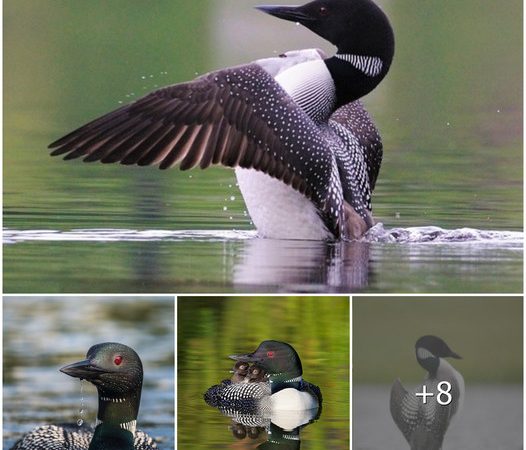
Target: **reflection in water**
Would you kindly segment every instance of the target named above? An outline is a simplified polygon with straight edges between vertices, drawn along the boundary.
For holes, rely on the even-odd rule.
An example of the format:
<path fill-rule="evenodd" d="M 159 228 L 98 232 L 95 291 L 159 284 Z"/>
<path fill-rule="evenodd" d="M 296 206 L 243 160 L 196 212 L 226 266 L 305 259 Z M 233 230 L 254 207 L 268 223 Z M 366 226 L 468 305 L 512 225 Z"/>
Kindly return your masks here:
<path fill-rule="evenodd" d="M 286 292 L 308 291 L 313 292 L 331 292 L 360 289 L 366 287 L 368 279 L 369 244 L 358 242 L 341 242 L 329 244 L 324 242 L 306 241 L 288 241 L 256 239 L 247 242 L 239 259 L 234 268 L 233 280 L 235 285 L 242 290 L 244 286 L 260 286 Z"/>
<path fill-rule="evenodd" d="M 80 229 L 69 231 L 4 229 L 4 256 L 10 264 L 6 264 L 4 284 L 7 292 L 93 292 L 92 278 L 100 280 L 97 292 L 219 292 L 225 290 L 245 292 L 351 292 L 367 290 L 389 292 L 517 292 L 521 289 L 523 232 L 486 231 L 471 229 L 446 230 L 435 227 L 401 228 L 387 230 L 379 223 L 362 241 L 329 243 L 320 241 L 305 241 L 257 239 L 254 231 L 226 230 L 186 230 Z M 63 273 L 81 264 L 84 272 L 73 272 L 66 279 Z M 11 260 L 13 254 L 28 270 L 21 271 Z M 45 260 L 34 258 L 35 251 L 47 255 Z M 111 265 L 111 272 L 100 270 L 105 265 Z"/>

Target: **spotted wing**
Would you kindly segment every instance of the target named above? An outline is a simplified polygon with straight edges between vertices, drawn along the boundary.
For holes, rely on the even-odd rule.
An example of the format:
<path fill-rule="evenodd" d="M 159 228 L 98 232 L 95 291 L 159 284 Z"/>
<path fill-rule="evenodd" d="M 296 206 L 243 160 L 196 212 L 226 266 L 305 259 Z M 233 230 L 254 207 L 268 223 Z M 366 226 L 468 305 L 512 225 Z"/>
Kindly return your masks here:
<path fill-rule="evenodd" d="M 65 159 L 83 158 L 88 162 L 95 162 L 146 165 L 159 165 L 162 170 L 179 164 L 183 171 L 197 166 L 206 168 L 213 164 L 256 169 L 282 181 L 310 198 L 322 212 L 341 211 L 342 199 L 327 194 L 335 164 L 333 155 L 317 127 L 265 70 L 255 63 L 210 73 L 191 82 L 165 87 L 93 121 L 51 144 L 52 155 L 65 155 Z"/>
<path fill-rule="evenodd" d="M 394 421 L 408 442 L 409 444 L 411 442 L 411 438 L 419 423 L 419 404 L 416 396 L 412 395 L 404 388 L 399 379 L 398 379 L 392 384 L 390 399 L 390 411 Z"/>
<path fill-rule="evenodd" d="M 358 142 L 363 151 L 363 155 L 370 187 L 371 191 L 374 190 L 381 165 L 383 157 L 383 145 L 379 132 L 370 116 L 365 109 L 361 101 L 358 100 L 341 107 L 332 114 L 331 121 L 341 125 L 351 132 Z"/>

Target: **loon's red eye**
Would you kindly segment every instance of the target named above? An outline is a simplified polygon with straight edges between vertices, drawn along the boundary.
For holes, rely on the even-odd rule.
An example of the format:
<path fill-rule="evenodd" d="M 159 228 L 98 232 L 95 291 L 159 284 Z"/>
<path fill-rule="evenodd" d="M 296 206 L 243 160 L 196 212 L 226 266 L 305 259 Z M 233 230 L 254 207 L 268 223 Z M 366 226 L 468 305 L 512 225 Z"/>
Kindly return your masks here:
<path fill-rule="evenodd" d="M 114 364 L 118 366 L 122 363 L 123 359 L 122 356 L 118 355 L 119 356 L 115 356 L 114 360 Z"/>
<path fill-rule="evenodd" d="M 274 356 L 274 351 L 268 351 L 267 353 L 267 357 L 269 358 L 273 358 Z"/>
<path fill-rule="evenodd" d="M 323 6 L 319 8 L 319 12 L 321 16 L 326 16 L 328 13 L 328 9 L 325 7 Z"/>

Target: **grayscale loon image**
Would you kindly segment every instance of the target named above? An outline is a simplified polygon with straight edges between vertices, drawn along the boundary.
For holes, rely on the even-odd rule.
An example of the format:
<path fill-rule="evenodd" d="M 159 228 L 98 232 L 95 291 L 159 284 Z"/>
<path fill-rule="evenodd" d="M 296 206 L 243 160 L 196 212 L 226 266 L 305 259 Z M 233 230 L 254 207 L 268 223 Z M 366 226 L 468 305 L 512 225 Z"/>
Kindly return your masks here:
<path fill-rule="evenodd" d="M 174 392 L 173 387 L 173 333 L 174 299 L 169 297 L 144 299 L 88 298 L 46 298 L 4 297 L 4 419 L 3 448 L 17 450 L 53 449 L 74 450 L 96 450 L 111 449 L 134 450 L 173 449 Z M 113 341 L 96 343 L 83 350 L 79 347 L 87 341 L 100 339 L 101 334 L 131 343 L 133 347 Z M 64 379 L 65 374 L 81 382 L 71 383 Z M 83 355 L 82 359 L 72 363 L 73 355 Z M 33 319 L 30 311 L 39 316 Z M 139 316 L 145 320 L 139 325 Z M 24 321 L 33 325 L 23 325 Z"/>
<path fill-rule="evenodd" d="M 312 293 L 391 292 L 520 293 L 523 285 L 523 198 L 522 149 L 522 0 L 508 0 L 505 9 L 491 0 L 464 0 L 456 5 L 380 0 L 314 0 L 284 7 L 279 0 L 262 5 L 256 0 L 159 0 L 147 3 L 118 0 L 67 3 L 24 0 L 5 3 L 5 70 L 4 290 L 9 293 Z"/>
<path fill-rule="evenodd" d="M 353 297 L 353 449 L 385 448 L 419 450 L 523 448 L 522 331 L 522 298 L 518 297 L 447 297 L 370 298 Z M 371 359 L 378 361 L 373 371 Z"/>
<path fill-rule="evenodd" d="M 214 298 L 196 297 L 178 297 L 178 446 L 196 448 L 235 446 L 241 448 L 281 449 L 286 448 L 320 448 L 349 449 L 349 299 L 342 297 L 221 297 Z M 249 326 L 241 326 L 245 317 L 259 317 L 258 321 Z M 192 324 L 197 319 L 200 324 L 199 331 Z M 320 323 L 333 326 L 319 328 Z"/>

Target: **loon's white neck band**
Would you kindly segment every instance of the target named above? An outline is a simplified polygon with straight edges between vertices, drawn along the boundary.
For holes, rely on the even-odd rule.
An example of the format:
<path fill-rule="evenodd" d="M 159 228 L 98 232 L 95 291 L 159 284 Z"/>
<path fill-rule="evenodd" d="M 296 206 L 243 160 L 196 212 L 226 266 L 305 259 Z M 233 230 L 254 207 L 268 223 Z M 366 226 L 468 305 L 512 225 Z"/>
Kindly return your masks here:
<path fill-rule="evenodd" d="M 119 427 L 122 429 L 129 431 L 133 434 L 135 434 L 136 430 L 136 425 L 137 421 L 136 420 L 132 420 L 132 421 L 121 423 L 119 423 Z M 97 426 L 104 423 L 98 418 L 97 418 L 95 427 L 96 426 Z"/>
<path fill-rule="evenodd" d="M 350 54 L 336 54 L 335 56 L 339 59 L 351 63 L 354 67 L 362 72 L 367 76 L 372 77 L 379 75 L 381 73 L 383 66 L 382 60 L 378 57 L 367 56 Z"/>
<path fill-rule="evenodd" d="M 122 403 L 126 402 L 126 399 L 124 398 L 113 398 L 101 396 L 100 399 L 103 401 L 115 403 Z"/>

